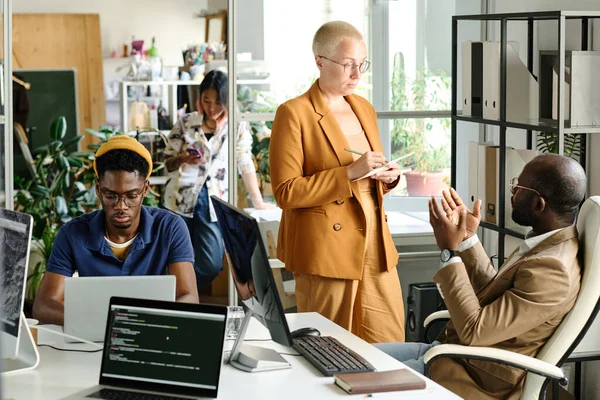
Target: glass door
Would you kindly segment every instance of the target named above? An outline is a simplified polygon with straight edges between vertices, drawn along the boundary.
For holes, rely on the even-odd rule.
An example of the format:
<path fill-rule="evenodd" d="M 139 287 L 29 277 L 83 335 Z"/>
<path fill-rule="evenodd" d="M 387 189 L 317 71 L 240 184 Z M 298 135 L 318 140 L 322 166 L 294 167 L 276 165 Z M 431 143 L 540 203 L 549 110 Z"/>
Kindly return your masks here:
<path fill-rule="evenodd" d="M 12 121 L 12 37 L 11 0 L 0 0 L 0 33 L 2 37 L 0 41 L 0 53 L 3 57 L 0 61 L 0 207 L 13 209 L 13 146 Z"/>

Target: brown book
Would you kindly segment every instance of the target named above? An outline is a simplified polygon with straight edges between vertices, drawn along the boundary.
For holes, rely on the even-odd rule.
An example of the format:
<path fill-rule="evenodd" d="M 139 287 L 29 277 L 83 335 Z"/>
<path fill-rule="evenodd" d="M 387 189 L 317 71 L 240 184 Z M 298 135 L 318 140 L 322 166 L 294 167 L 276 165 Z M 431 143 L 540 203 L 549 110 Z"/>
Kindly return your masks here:
<path fill-rule="evenodd" d="M 361 394 L 396 391 L 426 389 L 426 381 L 420 377 L 409 368 L 395 370 L 338 374 L 334 375 L 335 383 L 350 394 Z"/>

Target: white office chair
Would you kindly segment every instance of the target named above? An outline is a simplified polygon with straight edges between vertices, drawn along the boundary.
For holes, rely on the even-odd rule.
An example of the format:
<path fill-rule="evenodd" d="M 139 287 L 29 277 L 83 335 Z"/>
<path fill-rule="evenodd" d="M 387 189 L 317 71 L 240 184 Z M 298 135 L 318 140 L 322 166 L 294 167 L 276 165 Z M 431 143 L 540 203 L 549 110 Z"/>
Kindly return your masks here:
<path fill-rule="evenodd" d="M 528 371 L 521 400 L 545 399 L 548 385 L 552 380 L 553 386 L 553 397 L 558 398 L 558 384 L 567 385 L 567 379 L 561 366 L 583 338 L 593 322 L 600 309 L 600 232 L 600 196 L 592 196 L 585 201 L 580 211 L 577 223 L 581 248 L 583 252 L 583 272 L 580 291 L 573 308 L 565 317 L 548 341 L 541 349 L 535 358 L 509 351 L 486 347 L 479 347 L 445 344 L 436 346 L 427 352 L 424 357 L 426 366 L 439 358 L 474 358 L 508 365 Z M 451 317 L 447 311 L 440 311 L 429 316 L 424 322 L 425 326 L 438 319 Z"/>

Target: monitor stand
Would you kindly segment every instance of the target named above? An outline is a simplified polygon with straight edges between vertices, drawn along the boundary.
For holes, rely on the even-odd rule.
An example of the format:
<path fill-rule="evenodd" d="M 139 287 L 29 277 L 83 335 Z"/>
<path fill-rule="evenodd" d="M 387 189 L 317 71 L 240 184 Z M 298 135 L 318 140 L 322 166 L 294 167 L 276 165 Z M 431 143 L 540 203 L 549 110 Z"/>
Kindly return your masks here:
<path fill-rule="evenodd" d="M 244 317 L 240 331 L 237 337 L 230 356 L 229 363 L 236 368 L 248 372 L 258 372 L 274 370 L 291 368 L 291 366 L 276 350 L 261 347 L 248 345 L 243 343 L 246 331 L 253 314 L 249 309 Z"/>
<path fill-rule="evenodd" d="M 21 325 L 18 340 L 18 347 L 16 359 L 4 359 L 0 360 L 0 373 L 3 375 L 7 375 L 34 369 L 39 365 L 39 353 L 26 321 L 25 315 L 21 312 L 20 325 Z"/>

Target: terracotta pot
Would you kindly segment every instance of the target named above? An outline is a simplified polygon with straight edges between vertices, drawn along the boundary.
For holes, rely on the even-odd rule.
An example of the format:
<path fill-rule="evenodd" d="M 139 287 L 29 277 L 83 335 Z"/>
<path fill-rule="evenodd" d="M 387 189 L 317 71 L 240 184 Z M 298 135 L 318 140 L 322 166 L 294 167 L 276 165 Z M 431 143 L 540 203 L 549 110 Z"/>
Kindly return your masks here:
<path fill-rule="evenodd" d="M 405 174 L 407 185 L 407 191 L 410 196 L 419 197 L 428 196 L 441 196 L 442 190 L 447 189 L 448 185 L 444 181 L 447 175 L 445 172 L 428 172 L 422 175 L 421 171 L 411 171 L 403 173 Z"/>

